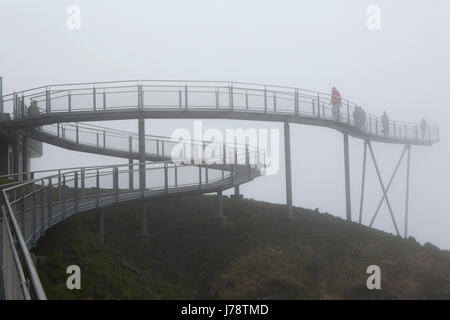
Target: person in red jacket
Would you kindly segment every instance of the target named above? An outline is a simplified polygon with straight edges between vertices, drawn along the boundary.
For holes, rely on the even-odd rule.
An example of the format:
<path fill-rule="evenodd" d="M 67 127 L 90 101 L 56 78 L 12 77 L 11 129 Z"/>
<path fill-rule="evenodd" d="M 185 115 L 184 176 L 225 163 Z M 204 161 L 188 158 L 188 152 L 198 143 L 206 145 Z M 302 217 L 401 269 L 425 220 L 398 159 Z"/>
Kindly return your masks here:
<path fill-rule="evenodd" d="M 339 121 L 340 119 L 340 108 L 342 104 L 342 98 L 340 92 L 335 88 L 337 87 L 332 87 L 332 92 L 331 96 L 330 105 L 332 105 L 332 115 L 335 120 Z"/>

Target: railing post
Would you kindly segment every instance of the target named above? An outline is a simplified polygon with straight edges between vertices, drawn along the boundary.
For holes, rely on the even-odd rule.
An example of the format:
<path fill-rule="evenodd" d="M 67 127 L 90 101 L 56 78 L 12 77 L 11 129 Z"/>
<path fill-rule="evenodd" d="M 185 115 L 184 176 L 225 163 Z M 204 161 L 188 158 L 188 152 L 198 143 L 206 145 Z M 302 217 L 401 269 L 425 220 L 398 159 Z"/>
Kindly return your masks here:
<path fill-rule="evenodd" d="M 168 166 L 167 162 L 164 162 L 164 176 L 165 190 L 166 195 L 168 192 Z"/>
<path fill-rule="evenodd" d="M 273 102 L 274 112 L 276 112 L 277 108 L 277 95 L 275 91 L 273 91 Z"/>
<path fill-rule="evenodd" d="M 113 170 L 113 177 L 114 193 L 115 201 L 118 202 L 119 200 L 119 182 L 118 167 L 114 167 Z"/>
<path fill-rule="evenodd" d="M 50 113 L 51 111 L 51 104 L 50 91 L 48 87 L 46 87 L 46 113 Z"/>
<path fill-rule="evenodd" d="M 179 95 L 179 108 L 182 109 L 182 91 L 180 90 L 178 91 Z"/>
<path fill-rule="evenodd" d="M 80 172 L 81 174 L 80 181 L 81 179 L 81 193 L 80 191 L 81 198 L 83 198 L 85 194 L 84 195 L 85 189 L 85 169 L 83 168 L 82 167 Z"/>
<path fill-rule="evenodd" d="M 96 89 L 94 85 L 93 90 L 93 109 L 95 112 L 97 108 L 96 107 Z"/>
<path fill-rule="evenodd" d="M 79 144 L 79 130 L 78 123 L 76 123 L 76 143 Z"/>
<path fill-rule="evenodd" d="M 52 214 L 52 189 L 51 191 L 52 185 L 52 177 L 48 178 L 48 190 L 47 194 L 48 208 L 48 214 L 49 226 L 52 226 L 53 215 Z"/>
<path fill-rule="evenodd" d="M 174 174 L 175 184 L 175 188 L 178 188 L 178 174 L 177 169 L 178 171 L 177 167 L 178 169 L 176 162 L 174 165 Z"/>
<path fill-rule="evenodd" d="M 375 132 L 377 136 L 378 134 L 378 119 L 379 118 L 375 117 Z"/>
<path fill-rule="evenodd" d="M 99 169 L 96 169 L 96 208 L 100 207 L 99 206 L 100 190 Z"/>
<path fill-rule="evenodd" d="M 71 112 L 72 107 L 72 103 L 71 94 L 70 90 L 68 90 L 68 111 Z"/>
<path fill-rule="evenodd" d="M 103 131 L 103 148 L 106 148 L 106 133 L 104 128 Z"/>
<path fill-rule="evenodd" d="M 248 111 L 249 107 L 248 92 L 248 90 L 245 90 L 245 101 L 246 111 Z"/>
<path fill-rule="evenodd" d="M 78 213 L 78 173 L 76 170 L 74 173 L 74 213 Z"/>
<path fill-rule="evenodd" d="M 66 179 L 64 173 L 62 176 L 62 201 L 61 199 L 62 205 L 62 221 L 66 220 L 65 219 L 66 209 L 66 194 L 65 196 L 66 190 Z"/>
<path fill-rule="evenodd" d="M 129 190 L 133 190 L 134 186 L 134 164 L 132 146 L 132 137 L 130 134 L 129 139 Z"/>
<path fill-rule="evenodd" d="M 202 183 L 202 167 L 200 164 L 198 168 L 199 168 L 199 189 L 201 189 Z"/>
<path fill-rule="evenodd" d="M 317 106 L 318 114 L 318 118 L 320 118 L 320 93 L 317 93 Z"/>
<path fill-rule="evenodd" d="M 41 237 L 45 235 L 45 229 L 46 231 L 45 224 L 45 203 L 44 199 L 45 197 L 44 192 L 45 188 L 44 190 L 45 183 L 44 185 L 44 180 L 41 180 L 40 198 L 41 210 Z"/>
<path fill-rule="evenodd" d="M 61 170 L 58 170 L 58 201 L 61 202 L 62 196 L 61 179 Z"/>
<path fill-rule="evenodd" d="M 295 108 L 295 114 L 298 115 L 299 115 L 299 100 L 298 89 L 295 89 L 295 98 L 294 96 L 295 102 L 294 104 Z"/>
<path fill-rule="evenodd" d="M 230 109 L 232 112 L 234 108 L 233 93 L 233 84 L 231 81 L 229 88 L 229 99 Z"/>
<path fill-rule="evenodd" d="M 187 111 L 188 107 L 188 88 L 186 84 L 185 87 L 185 92 L 184 90 L 185 96 L 185 108 Z"/>
<path fill-rule="evenodd" d="M 103 110 L 106 110 L 107 109 L 106 104 L 106 93 L 104 90 L 102 96 L 103 94 Z"/>
<path fill-rule="evenodd" d="M 99 146 L 99 133 L 97 129 L 96 134 L 96 145 L 98 149 Z"/>
<path fill-rule="evenodd" d="M 223 164 L 226 164 L 227 162 L 227 152 L 226 145 L 227 144 L 223 143 Z"/>
<path fill-rule="evenodd" d="M 33 247 L 35 244 L 37 239 L 36 238 L 36 193 L 33 189 L 32 198 L 32 238 L 31 242 Z"/>
<path fill-rule="evenodd" d="M 215 89 L 215 96 L 216 108 L 219 109 L 220 102 L 219 99 L 219 89 Z"/>
<path fill-rule="evenodd" d="M 267 89 L 268 88 L 264 87 L 264 112 L 267 113 Z"/>

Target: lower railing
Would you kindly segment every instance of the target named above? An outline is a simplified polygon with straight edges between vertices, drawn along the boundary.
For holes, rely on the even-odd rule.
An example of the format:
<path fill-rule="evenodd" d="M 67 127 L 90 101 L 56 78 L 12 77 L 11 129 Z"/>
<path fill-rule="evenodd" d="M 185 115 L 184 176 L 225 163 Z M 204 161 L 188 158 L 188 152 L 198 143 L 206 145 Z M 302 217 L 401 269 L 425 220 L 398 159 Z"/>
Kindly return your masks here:
<path fill-rule="evenodd" d="M 196 193 L 200 194 L 227 189 L 249 181 L 263 173 L 263 166 L 248 162 L 238 163 L 238 161 L 253 158 L 248 154 L 235 156 L 236 163 L 228 164 L 178 165 L 169 162 L 157 163 L 142 163 L 71 169 L 57 169 L 42 176 L 37 173 L 26 175 L 35 179 L 18 182 L 3 186 L 2 193 L 4 205 L 2 209 L 3 222 L 2 243 L 3 271 L 6 299 L 46 299 L 45 294 L 30 255 L 29 251 L 45 233 L 47 229 L 76 213 L 126 202 L 154 197 Z"/>

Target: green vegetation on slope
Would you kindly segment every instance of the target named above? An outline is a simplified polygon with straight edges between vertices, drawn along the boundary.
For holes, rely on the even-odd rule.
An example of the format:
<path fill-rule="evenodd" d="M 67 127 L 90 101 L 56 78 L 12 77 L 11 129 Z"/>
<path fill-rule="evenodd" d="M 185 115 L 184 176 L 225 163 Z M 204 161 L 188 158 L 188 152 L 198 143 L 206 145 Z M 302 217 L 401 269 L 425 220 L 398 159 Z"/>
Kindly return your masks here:
<path fill-rule="evenodd" d="M 295 208 L 293 221 L 284 220 L 285 206 L 241 199 L 224 199 L 225 224 L 216 217 L 216 199 L 213 195 L 155 200 L 146 204 L 151 220 L 151 238 L 138 238 L 140 205 L 105 209 L 105 245 L 99 244 L 96 232 L 96 216 L 94 211 L 75 216 L 50 230 L 33 251 L 37 256 L 39 273 L 50 299 L 176 299 L 181 298 L 264 299 L 386 299 L 409 298 L 413 299 L 450 298 L 450 252 L 441 250 L 430 244 L 422 246 L 412 238 L 406 240 L 316 211 Z M 70 291 L 66 287 L 66 267 L 72 264 L 80 265 L 82 275 L 82 289 Z M 382 273 L 382 289 L 369 291 L 366 287 L 366 267 L 373 264 L 379 265 Z"/>

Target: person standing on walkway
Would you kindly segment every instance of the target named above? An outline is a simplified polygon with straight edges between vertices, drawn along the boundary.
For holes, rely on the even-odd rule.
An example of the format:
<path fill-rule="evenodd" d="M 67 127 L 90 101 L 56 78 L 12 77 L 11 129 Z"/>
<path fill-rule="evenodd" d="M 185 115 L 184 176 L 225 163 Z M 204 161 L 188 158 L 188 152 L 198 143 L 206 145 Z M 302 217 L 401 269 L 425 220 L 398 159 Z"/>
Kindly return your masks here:
<path fill-rule="evenodd" d="M 340 108 L 342 104 L 342 98 L 340 92 L 335 88 L 337 87 L 332 87 L 332 92 L 331 96 L 330 105 L 332 105 L 332 115 L 334 120 L 340 121 Z"/>
<path fill-rule="evenodd" d="M 423 117 L 420 123 L 420 126 L 422 134 L 422 139 L 425 139 L 427 124 L 426 120 Z"/>
<path fill-rule="evenodd" d="M 385 136 L 388 136 L 389 134 L 389 117 L 387 115 L 386 111 L 384 111 L 382 117 L 381 116 L 381 121 L 383 129 L 383 132 Z"/>

